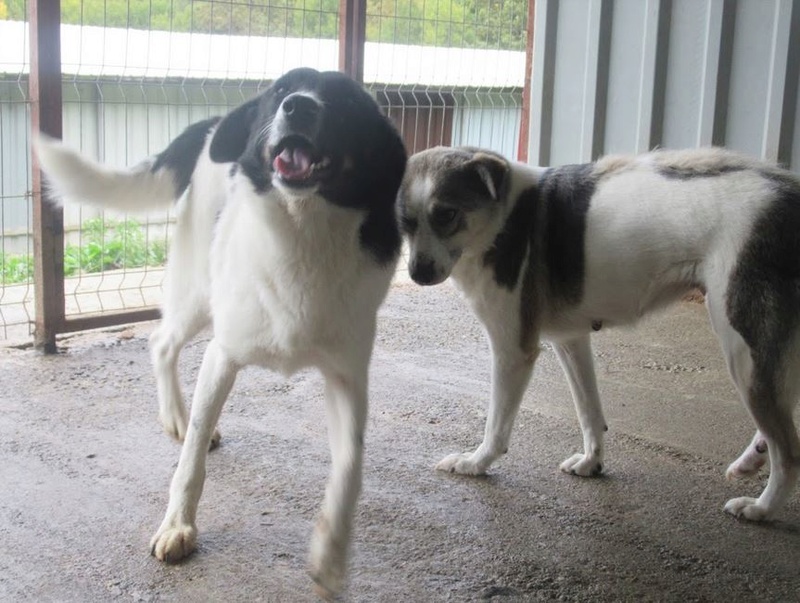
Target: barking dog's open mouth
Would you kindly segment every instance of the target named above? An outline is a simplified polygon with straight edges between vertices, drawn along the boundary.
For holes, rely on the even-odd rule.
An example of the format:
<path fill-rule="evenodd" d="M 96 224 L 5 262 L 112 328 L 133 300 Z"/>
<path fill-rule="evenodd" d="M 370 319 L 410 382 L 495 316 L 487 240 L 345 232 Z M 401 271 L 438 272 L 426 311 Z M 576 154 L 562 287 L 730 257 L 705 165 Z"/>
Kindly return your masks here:
<path fill-rule="evenodd" d="M 329 157 L 321 156 L 307 139 L 298 135 L 291 135 L 281 140 L 274 148 L 272 152 L 272 166 L 274 171 L 280 178 L 285 185 L 295 187 L 306 187 L 316 184 L 325 174 L 331 166 L 331 161 Z"/>

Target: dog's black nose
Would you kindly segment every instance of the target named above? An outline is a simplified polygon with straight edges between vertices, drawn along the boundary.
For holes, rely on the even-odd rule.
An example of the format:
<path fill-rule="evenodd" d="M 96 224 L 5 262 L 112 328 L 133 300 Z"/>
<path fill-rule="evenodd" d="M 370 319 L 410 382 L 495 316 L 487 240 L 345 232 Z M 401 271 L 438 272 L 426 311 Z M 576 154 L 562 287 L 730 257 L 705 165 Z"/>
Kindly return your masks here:
<path fill-rule="evenodd" d="M 426 258 L 421 258 L 411 262 L 409 269 L 410 275 L 413 281 L 421 285 L 428 285 L 438 283 L 438 274 L 433 260 Z"/>
<path fill-rule="evenodd" d="M 282 106 L 283 111 L 291 120 L 308 121 L 315 119 L 320 110 L 319 104 L 312 98 L 303 94 L 292 94 L 284 99 Z"/>

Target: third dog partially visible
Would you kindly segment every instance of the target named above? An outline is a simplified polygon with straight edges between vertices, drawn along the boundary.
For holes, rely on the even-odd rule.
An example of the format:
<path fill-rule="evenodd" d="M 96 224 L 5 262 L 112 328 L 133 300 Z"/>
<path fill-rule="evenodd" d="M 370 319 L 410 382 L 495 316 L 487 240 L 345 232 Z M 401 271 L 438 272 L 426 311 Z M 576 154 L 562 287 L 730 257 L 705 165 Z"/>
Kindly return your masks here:
<path fill-rule="evenodd" d="M 769 456 L 771 471 L 767 486 L 759 498 L 733 498 L 724 507 L 729 513 L 752 520 L 771 519 L 792 494 L 800 469 L 800 442 L 791 414 L 800 392 L 800 180 L 786 171 L 719 149 L 657 152 L 638 157 L 607 157 L 594 163 L 546 169 L 529 167 L 481 150 L 436 148 L 411 157 L 398 198 L 402 224 L 410 242 L 409 274 L 419 285 L 434 285 L 452 276 L 487 329 L 493 354 L 492 393 L 484 440 L 474 452 L 450 455 L 439 463 L 438 469 L 464 474 L 481 474 L 507 449 L 512 426 L 539 351 L 540 338 L 552 342 L 570 386 L 583 433 L 584 450 L 562 462 L 561 470 L 586 477 L 603 471 L 603 434 L 606 429 L 593 366 L 589 334 L 602 328 L 629 323 L 699 287 L 704 289 L 712 326 L 720 341 L 733 381 L 759 429 L 752 443 L 728 469 L 729 476 L 754 474 Z"/>

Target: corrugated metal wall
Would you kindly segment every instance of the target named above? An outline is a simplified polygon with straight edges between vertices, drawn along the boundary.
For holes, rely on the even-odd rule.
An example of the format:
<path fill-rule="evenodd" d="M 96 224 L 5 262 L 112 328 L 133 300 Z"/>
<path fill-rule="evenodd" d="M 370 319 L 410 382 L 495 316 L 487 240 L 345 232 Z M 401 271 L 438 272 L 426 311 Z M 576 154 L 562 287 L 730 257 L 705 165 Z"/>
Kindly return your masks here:
<path fill-rule="evenodd" d="M 531 99 L 531 133 L 529 141 L 529 161 L 534 164 L 551 165 L 591 160 L 602 154 L 644 152 L 656 147 L 677 148 L 722 145 L 781 163 L 800 173 L 800 134 L 796 129 L 798 105 L 798 70 L 800 63 L 800 0 L 537 0 Z"/>

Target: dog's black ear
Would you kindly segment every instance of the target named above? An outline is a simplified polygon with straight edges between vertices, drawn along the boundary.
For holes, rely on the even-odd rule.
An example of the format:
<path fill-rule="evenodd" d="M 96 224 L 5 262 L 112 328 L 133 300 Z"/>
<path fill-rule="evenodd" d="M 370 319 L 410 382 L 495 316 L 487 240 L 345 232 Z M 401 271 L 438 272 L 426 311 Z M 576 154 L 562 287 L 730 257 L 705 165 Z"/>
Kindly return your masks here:
<path fill-rule="evenodd" d="M 215 132 L 209 150 L 210 157 L 214 162 L 221 163 L 234 162 L 243 154 L 247 146 L 251 131 L 251 127 L 257 116 L 259 96 L 240 106 L 223 118 Z"/>
<path fill-rule="evenodd" d="M 502 196 L 507 175 L 510 169 L 508 162 L 499 156 L 479 151 L 476 151 L 470 160 L 466 163 L 464 167 L 476 174 L 481 184 L 486 190 L 491 198 L 496 201 Z"/>

